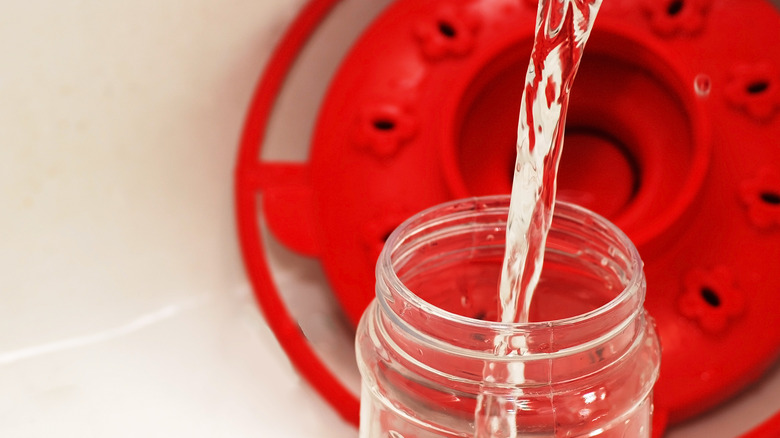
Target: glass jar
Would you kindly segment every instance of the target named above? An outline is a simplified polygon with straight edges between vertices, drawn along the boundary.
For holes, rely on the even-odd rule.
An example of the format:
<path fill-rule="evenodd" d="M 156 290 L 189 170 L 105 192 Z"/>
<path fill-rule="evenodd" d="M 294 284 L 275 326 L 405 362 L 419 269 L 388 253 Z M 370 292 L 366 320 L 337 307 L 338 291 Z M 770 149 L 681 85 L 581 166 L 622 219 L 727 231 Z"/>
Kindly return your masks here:
<path fill-rule="evenodd" d="M 561 202 L 557 203 L 552 228 L 548 236 L 543 273 L 530 310 L 530 323 L 498 323 L 498 282 L 504 250 L 509 196 L 495 196 L 450 202 L 424 211 L 406 221 L 390 235 L 376 265 L 376 298 L 366 311 L 357 329 L 357 357 L 362 379 L 360 438 L 496 437 L 503 436 L 574 437 L 650 437 L 653 387 L 658 375 L 660 350 L 653 324 L 642 307 L 646 288 L 641 259 L 631 241 L 609 221 L 583 208 Z M 509 430 L 489 434 L 479 425 L 502 423 L 510 424 Z M 507 355 L 497 355 L 499 339 L 516 348 Z M 486 411 L 484 400 L 498 401 Z"/>

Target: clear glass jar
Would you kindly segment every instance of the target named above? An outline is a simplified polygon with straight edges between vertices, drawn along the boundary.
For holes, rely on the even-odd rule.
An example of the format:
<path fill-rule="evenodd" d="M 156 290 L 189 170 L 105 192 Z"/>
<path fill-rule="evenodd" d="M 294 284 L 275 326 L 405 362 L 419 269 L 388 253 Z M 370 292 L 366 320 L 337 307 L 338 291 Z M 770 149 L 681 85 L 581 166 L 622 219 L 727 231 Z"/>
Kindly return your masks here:
<path fill-rule="evenodd" d="M 632 243 L 621 231 L 602 217 L 574 205 L 558 202 L 548 240 L 542 277 L 533 299 L 530 323 L 510 324 L 496 322 L 498 281 L 502 258 L 509 196 L 496 196 L 455 201 L 429 209 L 409 219 L 390 235 L 377 263 L 376 298 L 361 319 L 357 334 L 357 357 L 362 379 L 360 438 L 475 437 L 475 411 L 479 397 L 497 397 L 504 401 L 500 411 L 487 414 L 510 419 L 517 429 L 506 436 L 573 437 L 650 437 L 653 387 L 658 375 L 660 350 L 654 326 L 642 307 L 646 289 L 641 259 Z M 510 383 L 495 374 L 486 379 L 485 370 L 507 370 L 521 364 L 523 383 Z M 502 337 L 521 347 L 509 357 L 496 355 L 496 339 Z"/>

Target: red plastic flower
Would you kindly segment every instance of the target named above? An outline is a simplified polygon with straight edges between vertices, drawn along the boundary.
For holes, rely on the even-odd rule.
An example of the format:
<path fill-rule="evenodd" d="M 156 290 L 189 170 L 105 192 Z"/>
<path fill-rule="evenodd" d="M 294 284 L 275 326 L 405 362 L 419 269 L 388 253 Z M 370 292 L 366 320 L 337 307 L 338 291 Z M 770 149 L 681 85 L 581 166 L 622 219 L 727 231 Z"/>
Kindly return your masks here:
<path fill-rule="evenodd" d="M 743 182 L 740 187 L 740 194 L 742 201 L 747 208 L 747 212 L 750 219 L 755 225 L 761 228 L 769 228 L 775 226 L 780 226 L 780 173 L 772 168 L 766 167 L 759 172 L 757 176 L 749 180 Z"/>
<path fill-rule="evenodd" d="M 728 268 L 720 266 L 710 271 L 695 268 L 684 277 L 684 290 L 678 301 L 678 307 L 683 315 L 697 322 L 706 331 L 712 333 L 721 333 L 728 325 L 731 320 L 736 318 L 744 312 L 745 304 L 742 292 L 735 287 L 733 275 Z"/>
<path fill-rule="evenodd" d="M 475 46 L 477 33 L 480 26 L 480 20 L 475 14 L 462 6 L 457 8 L 451 5 L 444 5 L 438 9 L 433 18 L 419 23 L 414 31 L 424 56 L 432 60 L 437 60 L 447 57 L 461 57 L 469 54 Z"/>
<path fill-rule="evenodd" d="M 417 122 L 408 106 L 392 104 L 378 104 L 368 106 L 359 114 L 355 134 L 355 141 L 358 147 L 364 148 L 372 153 L 378 158 L 387 159 L 392 157 L 407 143 L 417 135 Z"/>
<path fill-rule="evenodd" d="M 680 35 L 695 35 L 704 28 L 712 0 L 642 0 L 641 6 L 654 32 L 663 37 L 668 37 Z"/>
<path fill-rule="evenodd" d="M 729 103 L 736 108 L 745 112 L 760 121 L 766 122 L 773 118 L 780 110 L 780 76 L 775 68 L 767 63 L 750 65 L 740 65 L 734 68 L 730 80 L 725 89 L 725 95 Z"/>

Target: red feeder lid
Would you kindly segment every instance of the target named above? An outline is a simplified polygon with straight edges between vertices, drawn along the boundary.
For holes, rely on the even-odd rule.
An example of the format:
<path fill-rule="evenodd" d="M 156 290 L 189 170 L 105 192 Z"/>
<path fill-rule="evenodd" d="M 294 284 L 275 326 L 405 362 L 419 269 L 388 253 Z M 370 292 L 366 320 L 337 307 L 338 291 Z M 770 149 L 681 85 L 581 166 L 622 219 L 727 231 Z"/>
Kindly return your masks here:
<path fill-rule="evenodd" d="M 645 262 L 648 285 L 647 308 L 656 321 L 663 348 L 661 375 L 655 391 L 657 430 L 713 407 L 759 377 L 780 352 L 780 325 L 774 323 L 780 301 L 780 142 L 780 13 L 764 0 L 691 0 L 672 2 L 648 0 L 615 0 L 604 2 L 572 92 L 558 194 L 607 216 L 635 241 Z M 433 2 L 397 0 L 363 33 L 339 68 L 320 111 L 308 161 L 299 163 L 260 160 L 265 131 L 279 92 L 295 58 L 337 1 L 312 0 L 298 16 L 272 58 L 259 86 L 248 115 L 236 171 L 237 218 L 244 259 L 259 302 L 271 326 L 295 365 L 347 420 L 358 421 L 358 401 L 315 355 L 285 306 L 270 275 L 258 226 L 262 219 L 278 239 L 295 251 L 318 258 L 346 315 L 355 324 L 374 295 L 374 263 L 386 235 L 405 218 L 429 206 L 455 198 L 509 192 L 522 81 L 532 42 L 536 1 L 444 0 Z"/>

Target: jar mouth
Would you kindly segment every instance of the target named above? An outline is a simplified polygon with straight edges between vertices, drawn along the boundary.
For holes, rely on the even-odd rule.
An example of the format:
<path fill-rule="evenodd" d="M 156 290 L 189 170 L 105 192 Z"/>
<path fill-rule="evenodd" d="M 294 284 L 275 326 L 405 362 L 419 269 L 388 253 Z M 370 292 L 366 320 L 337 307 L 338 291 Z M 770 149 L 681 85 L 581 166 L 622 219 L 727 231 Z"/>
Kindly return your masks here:
<path fill-rule="evenodd" d="M 576 326 L 614 312 L 623 304 L 632 298 L 640 304 L 630 314 L 641 311 L 645 292 L 641 258 L 634 244 L 623 231 L 603 217 L 589 210 L 574 204 L 560 201 L 556 203 L 554 217 L 564 216 L 569 217 L 577 215 L 587 219 L 588 226 L 596 228 L 608 233 L 617 245 L 626 263 L 626 276 L 620 292 L 606 303 L 594 309 L 572 316 L 541 321 L 521 322 L 505 322 L 479 319 L 463 315 L 443 309 L 432 304 L 410 290 L 398 275 L 395 266 L 397 262 L 394 249 L 403 244 L 405 240 L 424 232 L 432 226 L 439 225 L 456 218 L 471 215 L 477 212 L 489 212 L 502 215 L 504 221 L 496 224 L 505 227 L 509 206 L 510 195 L 491 195 L 493 196 L 474 197 L 451 201 L 429 208 L 407 219 L 389 235 L 378 259 L 376 275 L 378 284 L 384 281 L 407 306 L 424 310 L 430 318 L 446 320 L 465 329 L 472 328 L 476 331 L 488 331 L 500 333 L 514 332 L 519 333 Z M 388 299 L 393 299 L 388 295 L 383 297 L 383 288 L 377 287 L 377 296 L 381 306 Z"/>

